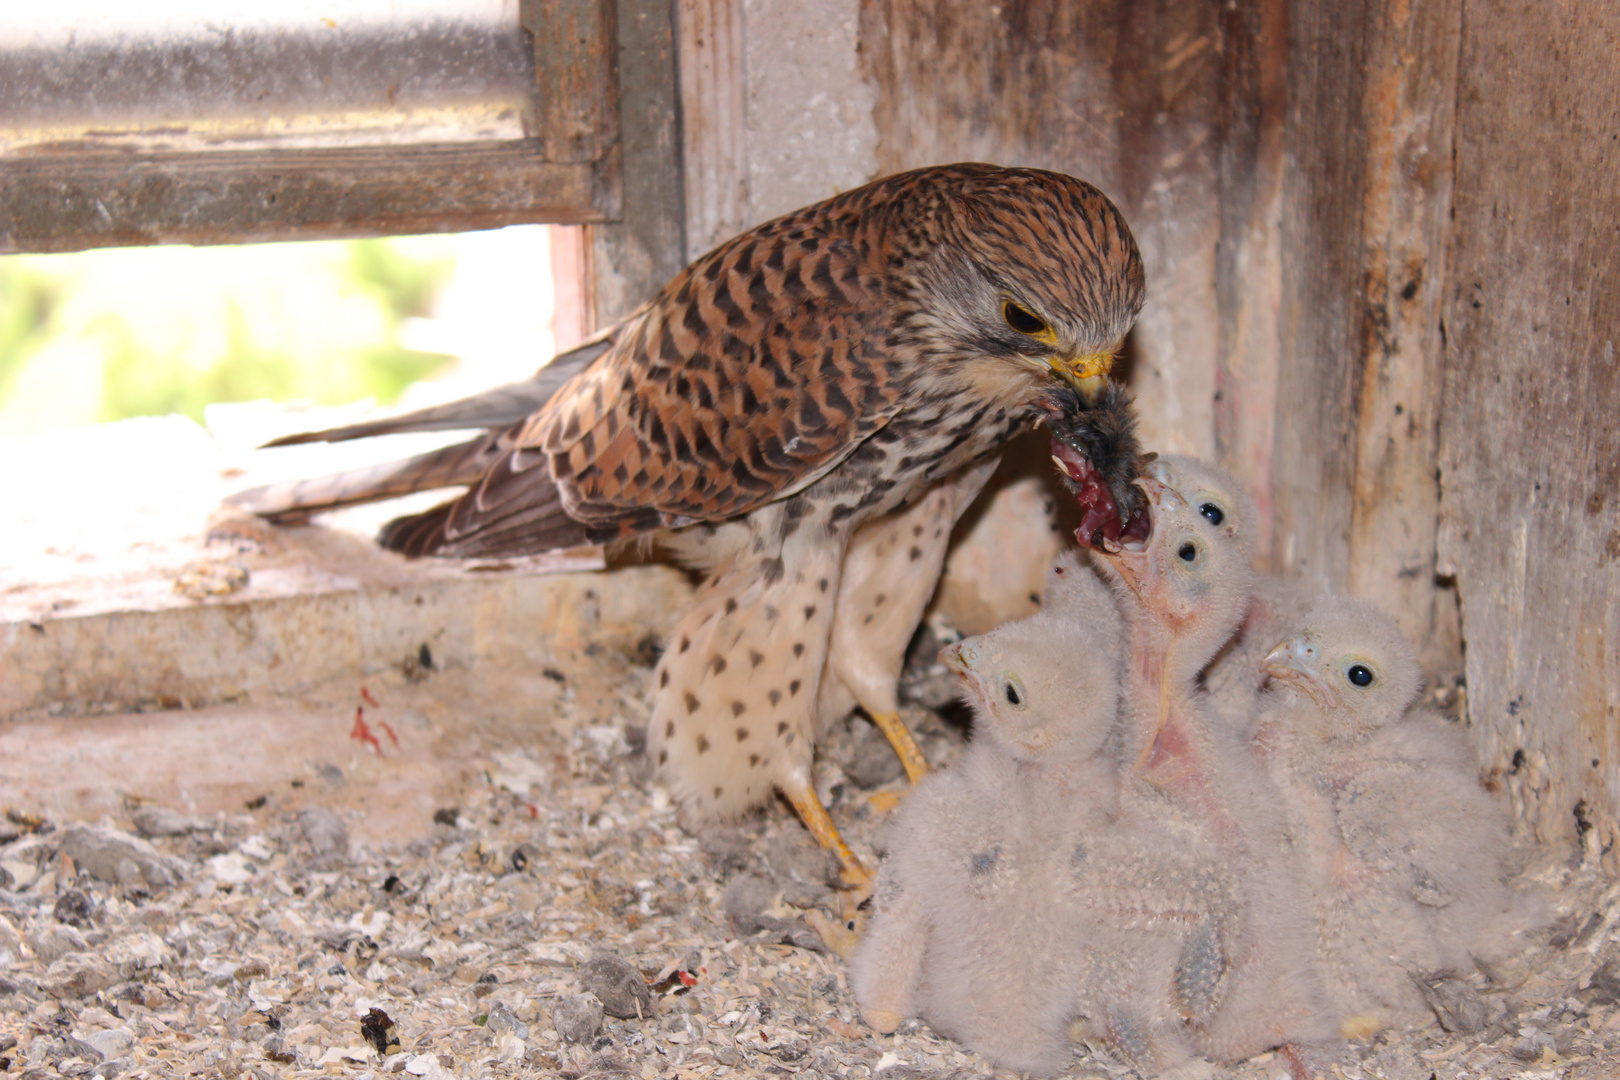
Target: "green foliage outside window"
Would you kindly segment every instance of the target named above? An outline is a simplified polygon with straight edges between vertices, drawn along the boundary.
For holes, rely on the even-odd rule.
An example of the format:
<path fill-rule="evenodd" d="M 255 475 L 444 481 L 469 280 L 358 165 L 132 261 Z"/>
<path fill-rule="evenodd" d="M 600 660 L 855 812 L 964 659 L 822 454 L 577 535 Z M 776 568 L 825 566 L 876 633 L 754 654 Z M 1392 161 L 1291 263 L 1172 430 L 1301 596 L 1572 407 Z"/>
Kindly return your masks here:
<path fill-rule="evenodd" d="M 429 315 L 434 298 L 454 269 L 448 237 L 389 239 L 211 248 L 108 249 L 71 255 L 0 257 L 0 436 L 145 415 L 180 413 L 200 421 L 207 403 L 271 398 L 333 404 L 370 397 L 389 404 L 412 382 L 433 375 L 449 361 L 445 356 L 409 350 L 401 341 L 405 319 Z"/>

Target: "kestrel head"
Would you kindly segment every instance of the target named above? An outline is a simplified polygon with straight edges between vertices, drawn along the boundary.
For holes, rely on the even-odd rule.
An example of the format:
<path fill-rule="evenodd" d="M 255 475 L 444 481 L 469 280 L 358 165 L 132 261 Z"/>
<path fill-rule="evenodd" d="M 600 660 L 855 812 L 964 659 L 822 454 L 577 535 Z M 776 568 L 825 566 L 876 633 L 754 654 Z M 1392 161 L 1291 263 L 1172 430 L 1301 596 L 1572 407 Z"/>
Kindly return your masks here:
<path fill-rule="evenodd" d="M 1267 657 L 1263 667 L 1268 676 L 1309 696 L 1320 708 L 1324 727 L 1320 734 L 1327 738 L 1353 737 L 1397 720 L 1416 697 L 1421 686 L 1421 671 L 1412 645 L 1394 620 L 1369 601 L 1352 598 L 1328 598 L 1318 602 L 1306 616 L 1303 626 L 1276 646 Z"/>
<path fill-rule="evenodd" d="M 940 243 L 919 263 L 920 299 L 925 315 L 943 331 L 933 344 L 954 346 L 964 355 L 996 357 L 1072 386 L 1087 402 L 1099 401 L 1124 338 L 1144 303 L 1144 268 L 1133 236 L 1115 205 L 1090 183 L 1044 170 L 964 166 L 962 175 L 944 191 L 935 222 Z"/>

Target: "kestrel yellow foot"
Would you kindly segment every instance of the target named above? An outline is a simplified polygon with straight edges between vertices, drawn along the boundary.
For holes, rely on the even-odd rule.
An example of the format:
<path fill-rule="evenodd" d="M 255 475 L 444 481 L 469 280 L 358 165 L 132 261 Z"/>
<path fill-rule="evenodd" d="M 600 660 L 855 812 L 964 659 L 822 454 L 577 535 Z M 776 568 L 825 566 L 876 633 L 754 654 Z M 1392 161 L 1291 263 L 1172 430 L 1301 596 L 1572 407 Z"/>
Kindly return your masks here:
<path fill-rule="evenodd" d="M 910 781 L 914 784 L 930 772 L 931 768 L 898 712 L 871 712 L 873 721 L 885 735 L 898 756 Z"/>
<path fill-rule="evenodd" d="M 841 889 L 846 895 L 854 893 L 856 905 L 870 895 L 874 877 L 842 838 L 813 788 L 807 783 L 782 786 L 783 793 L 818 843 L 835 854 L 840 864 Z"/>
<path fill-rule="evenodd" d="M 867 797 L 867 805 L 875 814 L 886 815 L 894 810 L 903 799 L 905 793 L 890 791 L 878 791 Z"/>

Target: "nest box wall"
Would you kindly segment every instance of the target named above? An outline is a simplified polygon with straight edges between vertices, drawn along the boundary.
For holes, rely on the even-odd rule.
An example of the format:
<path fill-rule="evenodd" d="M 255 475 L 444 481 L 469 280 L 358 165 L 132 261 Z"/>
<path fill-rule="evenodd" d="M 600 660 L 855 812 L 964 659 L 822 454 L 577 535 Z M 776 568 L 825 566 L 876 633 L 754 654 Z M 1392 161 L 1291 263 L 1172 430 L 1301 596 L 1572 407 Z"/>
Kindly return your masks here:
<path fill-rule="evenodd" d="M 1620 14 L 1594 0 L 1560 5 L 1557 16 L 1506 0 L 1272 0 L 1225 6 L 1186 0 L 1080 0 L 944 6 L 909 0 L 823 0 L 783 10 L 759 0 L 684 0 L 677 6 L 688 249 L 694 252 L 744 226 L 880 174 L 940 161 L 978 159 L 1059 169 L 1094 180 L 1121 204 L 1145 252 L 1151 293 L 1128 355 L 1148 446 L 1214 456 L 1252 484 L 1269 527 L 1271 568 L 1328 589 L 1371 597 L 1395 613 L 1420 646 L 1428 677 L 1448 686 L 1466 679 L 1466 711 L 1485 762 L 1541 837 L 1612 839 L 1620 798 L 1620 376 L 1614 349 L 1620 209 L 1620 80 L 1612 61 Z"/>

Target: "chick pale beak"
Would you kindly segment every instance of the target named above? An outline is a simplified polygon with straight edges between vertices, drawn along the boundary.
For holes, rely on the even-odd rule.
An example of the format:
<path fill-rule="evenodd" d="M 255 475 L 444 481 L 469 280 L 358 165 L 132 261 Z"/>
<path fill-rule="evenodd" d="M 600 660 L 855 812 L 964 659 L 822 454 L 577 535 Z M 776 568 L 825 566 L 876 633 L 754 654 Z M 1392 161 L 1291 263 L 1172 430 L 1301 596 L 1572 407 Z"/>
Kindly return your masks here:
<path fill-rule="evenodd" d="M 1115 350 L 1107 349 L 1076 357 L 1050 357 L 1048 362 L 1053 372 L 1073 386 L 1088 405 L 1095 404 L 1106 388 L 1107 380 L 1115 359 Z"/>
<path fill-rule="evenodd" d="M 938 659 L 951 671 L 959 676 L 967 676 L 970 672 L 970 658 L 964 655 L 964 643 L 958 642 L 942 647 L 938 654 Z"/>
<path fill-rule="evenodd" d="M 1316 650 L 1302 633 L 1287 638 L 1272 649 L 1261 666 L 1266 674 L 1295 686 L 1323 707 L 1336 709 L 1340 703 L 1339 695 L 1318 676 Z"/>

